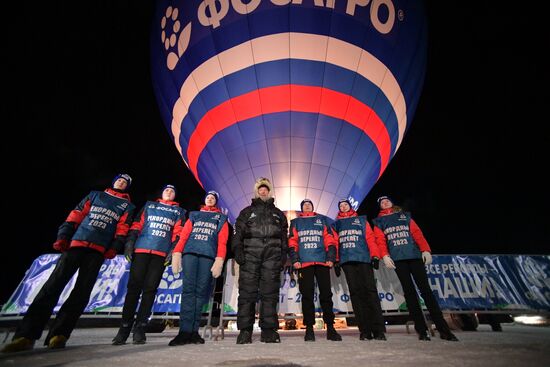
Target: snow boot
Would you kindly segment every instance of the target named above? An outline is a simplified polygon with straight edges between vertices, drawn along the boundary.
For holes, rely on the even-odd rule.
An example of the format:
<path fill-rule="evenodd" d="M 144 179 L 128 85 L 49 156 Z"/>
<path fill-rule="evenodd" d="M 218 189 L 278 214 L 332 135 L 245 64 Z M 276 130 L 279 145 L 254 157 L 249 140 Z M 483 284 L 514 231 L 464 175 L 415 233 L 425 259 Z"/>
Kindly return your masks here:
<path fill-rule="evenodd" d="M 146 329 L 147 323 L 145 322 L 138 322 L 135 326 L 133 332 L 133 344 L 145 344 L 146 342 L 145 327 Z"/>
<path fill-rule="evenodd" d="M 236 344 L 248 344 L 252 343 L 252 330 L 248 329 L 242 329 L 239 334 L 237 338 Z"/>
<path fill-rule="evenodd" d="M 431 338 L 428 332 L 429 331 L 425 331 L 419 334 L 419 340 L 424 341 L 431 341 Z"/>
<path fill-rule="evenodd" d="M 270 343 L 280 343 L 280 337 L 277 331 L 273 329 L 262 329 L 261 334 L 261 342 Z"/>
<path fill-rule="evenodd" d="M 132 329 L 133 321 L 131 322 L 122 322 L 122 323 L 116 335 L 113 339 L 112 341 L 112 345 L 122 345 L 126 344 L 126 342 L 130 334 Z"/>
<path fill-rule="evenodd" d="M 12 342 L 4 346 L 2 350 L 3 353 L 10 353 L 23 351 L 27 350 L 31 350 L 34 348 L 35 340 L 30 339 L 25 337 L 20 337 L 13 339 Z"/>
<path fill-rule="evenodd" d="M 169 342 L 169 346 L 176 346 L 188 344 L 192 343 L 191 338 L 192 333 L 188 332 L 179 332 L 174 339 L 173 339 Z"/>
<path fill-rule="evenodd" d="M 205 340 L 200 336 L 198 332 L 197 333 L 196 331 L 191 334 L 191 343 L 196 344 L 204 344 L 205 342 Z"/>
<path fill-rule="evenodd" d="M 337 332 L 332 324 L 327 324 L 327 340 L 336 341 L 342 341 L 342 339 L 340 335 Z"/>
<path fill-rule="evenodd" d="M 306 329 L 304 339 L 304 341 L 315 341 L 315 336 L 314 331 L 312 326 L 307 326 Z"/>

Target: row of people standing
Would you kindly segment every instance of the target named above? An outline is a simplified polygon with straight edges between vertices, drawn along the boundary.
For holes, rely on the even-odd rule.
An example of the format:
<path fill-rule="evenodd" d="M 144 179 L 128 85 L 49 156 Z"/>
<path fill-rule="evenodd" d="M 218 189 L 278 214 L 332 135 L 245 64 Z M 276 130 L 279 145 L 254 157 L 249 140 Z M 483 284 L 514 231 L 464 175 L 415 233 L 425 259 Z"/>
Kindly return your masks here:
<path fill-rule="evenodd" d="M 393 205 L 392 201 L 387 195 L 377 199 L 380 210 L 378 217 L 373 220 L 374 230 L 370 226 L 366 216 L 359 216 L 352 208 L 350 202 L 345 198 L 338 202 L 339 211 L 331 229 L 327 223 L 326 217 L 316 214 L 313 210 L 313 203 L 308 198 L 302 201 L 299 216 L 291 221 L 290 240 L 289 250 L 294 268 L 299 270 L 300 291 L 302 295 L 302 308 L 306 329 L 304 341 L 315 341 L 313 329 L 314 317 L 313 295 L 314 291 L 313 276 L 317 281 L 321 306 L 324 321 L 327 326 L 327 339 L 337 341 L 341 339 L 334 329 L 333 323 L 334 318 L 329 270 L 337 259 L 335 271 L 339 277 L 340 267 L 344 270 L 356 321 L 360 332 L 359 340 L 387 340 L 385 334 L 386 330 L 374 274 L 374 270 L 379 268 L 380 257 L 388 269 L 394 269 L 403 288 L 408 309 L 414 321 L 419 340 L 430 341 L 430 334 L 421 308 L 415 285 L 418 287 L 442 340 L 458 341 L 446 322 L 429 285 L 424 265 L 432 263 L 431 250 L 422 232 L 410 214 Z"/>
<path fill-rule="evenodd" d="M 198 333 L 201 310 L 209 295 L 212 279 L 220 276 L 225 258 L 228 233 L 227 218 L 217 207 L 219 196 L 216 191 L 209 191 L 199 211 L 190 212 L 186 221 L 186 211 L 175 201 L 176 189 L 173 185 L 165 185 L 159 198 L 155 201 L 148 201 L 134 219 L 135 206 L 131 202 L 128 192 L 133 179 L 127 174 L 118 174 L 113 180 L 111 186 L 103 191 L 91 191 L 70 213 L 59 229 L 53 248 L 62 253 L 53 271 L 32 302 L 22 320 L 18 324 L 11 342 L 3 348 L 2 352 L 15 352 L 33 349 L 36 341 L 40 338 L 64 288 L 78 270 L 78 275 L 72 291 L 59 310 L 44 342 L 49 349 L 64 348 L 77 322 L 87 305 L 102 264 L 105 259 L 113 259 L 117 253 L 124 253 L 126 258 L 131 264 L 120 328 L 113 340 L 113 345 L 125 344 L 133 329 L 133 342 L 140 345 L 146 342 L 145 330 L 164 269 L 171 262 L 175 273 L 182 271 L 183 292 L 180 316 L 180 334 L 184 335 L 185 343 L 205 343 Z M 182 342 L 181 336 L 176 342 L 172 341 L 170 346 Z"/>
<path fill-rule="evenodd" d="M 228 237 L 228 229 L 227 218 L 218 207 L 219 194 L 215 191 L 210 191 L 205 195 L 204 202 L 199 211 L 191 211 L 185 221 L 185 212 L 175 200 L 176 188 L 172 185 L 167 185 L 163 188 L 162 197 L 155 202 L 147 202 L 132 225 L 125 248 L 125 257 L 131 262 L 130 273 L 122 316 L 122 323 L 112 343 L 114 345 L 124 345 L 133 329 L 133 344 L 142 344 L 146 342 L 146 326 L 152 311 L 155 296 L 165 267 L 171 263 L 174 275 L 181 273 L 182 289 L 180 308 L 179 333 L 168 345 L 172 346 L 187 344 L 205 344 L 204 340 L 198 333 L 203 306 L 207 302 L 213 286 L 212 279 L 221 276 L 226 255 L 226 245 Z M 141 294 L 141 302 L 136 316 L 136 309 Z"/>
<path fill-rule="evenodd" d="M 212 279 L 221 276 L 226 255 L 228 232 L 227 217 L 216 207 L 220 196 L 214 191 L 208 191 L 200 211 L 191 212 L 185 221 L 185 210 L 175 201 L 176 189 L 172 184 L 164 186 L 161 197 L 154 202 L 147 202 L 132 222 L 134 207 L 127 192 L 132 180 L 126 173 L 115 176 L 111 187 L 102 192 L 93 191 L 82 200 L 61 225 L 53 248 L 63 252 L 54 271 L 29 308 L 10 343 L 2 351 L 7 352 L 31 349 L 39 338 L 65 286 L 75 273 L 80 270 L 73 291 L 58 313 L 45 341 L 49 348 L 63 348 L 85 307 L 104 259 L 111 259 L 124 248 L 124 254 L 131 263 L 127 294 L 123 308 L 121 326 L 113 341 L 114 346 L 124 344 L 132 331 L 134 344 L 142 344 L 146 342 L 145 330 L 164 268 L 171 262 L 174 274 L 182 271 L 182 301 L 180 309 L 180 332 L 168 345 L 176 345 L 205 343 L 198 333 L 202 308 L 211 292 Z M 347 200 L 339 201 L 339 213 L 333 229 L 324 218 L 314 213 L 312 200 L 302 200 L 300 216 L 292 221 L 289 234 L 286 215 L 274 205 L 272 185 L 268 179 L 261 178 L 254 184 L 255 199 L 238 216 L 232 238 L 232 247 L 240 269 L 237 325 L 239 329 L 238 344 L 251 343 L 257 301 L 260 300 L 259 325 L 262 330 L 261 341 L 269 343 L 279 342 L 277 306 L 279 297 L 280 271 L 288 254 L 294 267 L 298 271 L 307 341 L 314 341 L 314 281 L 319 285 L 321 306 L 329 340 L 338 341 L 342 339 L 335 329 L 329 271 L 339 258 L 347 278 L 352 303 L 358 322 L 361 340 L 370 339 L 385 340 L 385 330 L 373 270 L 378 268 L 379 248 L 387 248 L 387 240 L 381 227 L 392 225 L 386 220 L 376 220 L 375 235 L 377 244 L 373 245 L 373 233 L 365 217 L 358 217 Z M 380 250 L 386 267 L 395 266 L 409 304 L 417 296 L 413 285 L 406 282 L 407 271 L 414 276 L 443 339 L 456 340 L 446 324 L 427 284 L 427 279 L 420 260 L 413 256 L 402 259 L 402 250 L 394 255 L 391 244 L 388 251 Z M 419 308 L 417 302 L 410 307 L 420 339 L 427 340 L 425 323 L 415 313 Z M 426 240 L 416 242 L 423 247 L 421 257 L 424 261 L 431 260 Z M 360 237 L 347 236 L 348 231 L 357 229 L 357 224 L 360 228 Z M 382 215 L 393 215 L 391 201 L 386 197 L 390 204 Z M 411 244 L 416 240 L 413 233 Z"/>
<path fill-rule="evenodd" d="M 409 214 L 396 207 L 388 197 L 379 197 L 380 212 L 373 231 L 365 216 L 358 216 L 347 199 L 339 201 L 339 211 L 333 226 L 329 225 L 326 217 L 315 214 L 312 200 L 304 199 L 301 203 L 301 212 L 291 222 L 287 237 L 287 222 L 282 212 L 274 205 L 271 182 L 262 177 L 255 184 L 255 196 L 251 205 L 241 211 L 236 222 L 232 245 L 240 268 L 237 326 L 240 331 L 236 344 L 251 344 L 256 302 L 260 301 L 259 324 L 262 342 L 273 343 L 280 342 L 276 309 L 279 292 L 279 275 L 287 253 L 293 266 L 298 272 L 299 289 L 302 295 L 303 322 L 306 327 L 304 341 L 315 341 L 313 326 L 315 322 L 314 287 L 317 282 L 324 323 L 327 327 L 327 340 L 342 341 L 334 326 L 334 315 L 329 270 L 336 263 L 336 272 L 341 266 L 345 273 L 353 309 L 359 327 L 361 340 L 386 340 L 384 320 L 373 271 L 379 267 L 380 257 L 388 268 L 395 269 L 403 286 L 406 300 L 420 340 L 431 340 L 411 275 L 419 289 L 442 339 L 454 341 L 458 340 L 450 330 L 432 293 L 428 283 L 424 265 L 431 262 L 431 251 L 421 231 Z M 401 232 L 398 237 L 402 241 L 395 241 L 393 236 L 386 235 L 397 231 Z"/>

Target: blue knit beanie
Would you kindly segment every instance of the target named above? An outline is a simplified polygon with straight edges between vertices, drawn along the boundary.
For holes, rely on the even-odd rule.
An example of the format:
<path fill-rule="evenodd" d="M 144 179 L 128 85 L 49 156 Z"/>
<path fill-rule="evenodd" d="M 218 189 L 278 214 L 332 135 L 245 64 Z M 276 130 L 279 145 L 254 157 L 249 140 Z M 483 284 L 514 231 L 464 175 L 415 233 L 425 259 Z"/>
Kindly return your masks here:
<path fill-rule="evenodd" d="M 162 189 L 162 191 L 163 193 L 165 189 L 169 188 L 173 190 L 174 190 L 175 194 L 177 194 L 177 190 L 175 186 L 170 184 L 165 185 Z"/>
<path fill-rule="evenodd" d="M 340 204 L 344 202 L 346 202 L 350 207 L 351 210 L 353 208 L 351 204 L 351 203 L 348 198 L 343 198 L 338 201 L 338 209 L 340 209 Z"/>
<path fill-rule="evenodd" d="M 207 199 L 205 198 L 209 195 L 213 195 L 215 197 L 216 201 L 215 205 L 217 205 L 219 200 L 219 193 L 213 190 L 211 190 L 207 192 L 204 198 L 205 201 Z"/>
<path fill-rule="evenodd" d="M 112 182 L 112 186 L 114 186 L 114 184 L 117 180 L 121 178 L 125 180 L 126 180 L 127 184 L 126 191 L 131 186 L 132 180 L 131 176 L 127 174 L 123 173 L 119 174 L 117 174 L 114 178 Z"/>

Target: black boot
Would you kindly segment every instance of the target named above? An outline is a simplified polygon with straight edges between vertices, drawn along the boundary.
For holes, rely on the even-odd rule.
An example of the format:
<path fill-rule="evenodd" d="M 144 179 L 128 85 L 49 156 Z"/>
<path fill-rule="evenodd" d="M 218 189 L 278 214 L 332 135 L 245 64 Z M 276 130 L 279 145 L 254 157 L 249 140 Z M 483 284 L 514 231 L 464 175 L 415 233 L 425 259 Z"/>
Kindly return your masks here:
<path fill-rule="evenodd" d="M 314 331 L 312 326 L 307 326 L 306 329 L 304 339 L 304 341 L 315 341 L 315 336 Z"/>
<path fill-rule="evenodd" d="M 503 330 L 501 324 L 497 322 L 498 323 L 492 323 L 490 324 L 492 331 L 497 332 L 502 332 Z"/>
<path fill-rule="evenodd" d="M 419 333 L 419 340 L 424 341 L 431 341 L 431 339 L 430 335 L 427 330 L 423 331 L 424 332 Z"/>
<path fill-rule="evenodd" d="M 449 331 L 445 333 L 440 333 L 440 338 L 444 340 L 451 341 L 459 341 L 458 338 L 451 332 Z"/>
<path fill-rule="evenodd" d="M 261 342 L 270 343 L 280 343 L 280 337 L 277 331 L 273 329 L 262 329 L 261 334 Z"/>
<path fill-rule="evenodd" d="M 332 324 L 327 324 L 327 340 L 336 341 L 342 341 L 342 339 L 340 335 L 337 332 Z"/>
<path fill-rule="evenodd" d="M 373 336 L 374 340 L 385 341 L 387 340 L 385 336 L 384 332 L 373 332 Z"/>
<path fill-rule="evenodd" d="M 174 339 L 173 339 L 169 342 L 169 346 L 175 346 L 189 344 L 191 343 L 191 337 L 192 333 L 188 332 L 179 332 Z"/>
<path fill-rule="evenodd" d="M 372 340 L 373 338 L 372 332 L 368 331 L 370 332 L 361 332 L 360 335 L 360 340 Z"/>
<path fill-rule="evenodd" d="M 242 329 L 239 334 L 237 338 L 236 344 L 248 344 L 252 343 L 252 330 L 250 329 Z"/>
<path fill-rule="evenodd" d="M 204 344 L 205 342 L 205 340 L 200 336 L 198 332 L 193 332 L 191 335 L 191 343 L 196 344 Z"/>
<path fill-rule="evenodd" d="M 112 341 L 112 345 L 124 345 L 130 334 L 132 329 L 133 321 L 129 322 L 122 322 L 122 323 L 116 335 L 113 339 Z"/>
<path fill-rule="evenodd" d="M 139 322 L 135 325 L 133 333 L 133 344 L 145 344 L 146 342 L 145 327 L 146 329 L 147 323 L 145 322 Z"/>

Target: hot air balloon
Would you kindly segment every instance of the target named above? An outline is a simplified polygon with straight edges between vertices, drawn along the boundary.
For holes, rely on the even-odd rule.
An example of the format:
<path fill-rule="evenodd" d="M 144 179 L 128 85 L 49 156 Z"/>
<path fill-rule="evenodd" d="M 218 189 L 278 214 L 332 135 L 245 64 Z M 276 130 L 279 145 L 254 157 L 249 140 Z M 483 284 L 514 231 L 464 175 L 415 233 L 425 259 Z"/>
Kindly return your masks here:
<path fill-rule="evenodd" d="M 217 190 L 221 195 L 221 205 L 227 208 L 230 219 L 234 220 L 242 208 L 249 205 L 255 179 L 262 176 L 272 179 L 277 205 L 284 210 L 298 210 L 302 198 L 311 198 L 318 212 L 333 218 L 337 210 L 337 200 L 348 197 L 356 209 L 384 171 L 399 147 L 412 120 L 425 76 L 427 29 L 422 1 L 372 0 L 161 0 L 157 1 L 151 34 L 151 61 L 153 85 L 163 120 L 184 162 L 204 188 Z"/>

